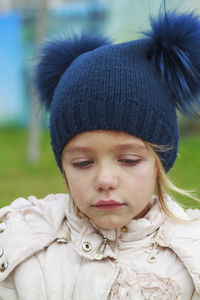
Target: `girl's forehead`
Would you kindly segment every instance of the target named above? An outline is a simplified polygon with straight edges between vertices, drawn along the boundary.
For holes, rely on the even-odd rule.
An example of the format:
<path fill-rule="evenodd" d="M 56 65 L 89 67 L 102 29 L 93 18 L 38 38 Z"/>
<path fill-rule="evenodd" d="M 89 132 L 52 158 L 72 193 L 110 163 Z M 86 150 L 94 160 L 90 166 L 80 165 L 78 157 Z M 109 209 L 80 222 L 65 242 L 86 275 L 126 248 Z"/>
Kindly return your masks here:
<path fill-rule="evenodd" d="M 94 147 L 122 147 L 120 148 L 133 146 L 143 149 L 141 148 L 146 148 L 147 150 L 147 144 L 141 139 L 130 134 L 123 132 L 119 131 L 103 130 L 95 130 L 93 131 L 89 131 L 76 135 L 73 139 L 69 141 L 65 147 L 65 150 L 72 150 L 78 147 L 86 147 L 90 148 Z"/>

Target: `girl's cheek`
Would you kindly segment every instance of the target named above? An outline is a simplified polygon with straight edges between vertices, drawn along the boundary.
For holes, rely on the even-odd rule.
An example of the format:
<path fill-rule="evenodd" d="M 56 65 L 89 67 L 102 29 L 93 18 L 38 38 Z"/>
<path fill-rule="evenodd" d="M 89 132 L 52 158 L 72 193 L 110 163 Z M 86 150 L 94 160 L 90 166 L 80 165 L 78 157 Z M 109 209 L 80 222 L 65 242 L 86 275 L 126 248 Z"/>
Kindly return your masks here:
<path fill-rule="evenodd" d="M 156 179 L 156 169 L 154 164 L 149 165 L 143 166 L 142 166 L 136 170 L 133 171 L 133 180 L 134 182 L 138 187 L 142 185 L 144 187 L 145 185 L 148 186 L 154 185 L 154 183 Z"/>
<path fill-rule="evenodd" d="M 137 165 L 130 168 L 131 169 L 127 168 L 125 168 L 129 171 L 130 169 L 130 172 L 135 178 L 139 180 L 146 177 L 147 175 L 148 174 L 149 174 L 148 166 L 144 163 L 141 163 Z"/>
<path fill-rule="evenodd" d="M 76 176 L 70 176 L 69 180 L 68 181 L 71 193 L 77 194 L 81 194 L 82 193 L 88 188 L 87 177 L 79 176 L 80 177 Z"/>

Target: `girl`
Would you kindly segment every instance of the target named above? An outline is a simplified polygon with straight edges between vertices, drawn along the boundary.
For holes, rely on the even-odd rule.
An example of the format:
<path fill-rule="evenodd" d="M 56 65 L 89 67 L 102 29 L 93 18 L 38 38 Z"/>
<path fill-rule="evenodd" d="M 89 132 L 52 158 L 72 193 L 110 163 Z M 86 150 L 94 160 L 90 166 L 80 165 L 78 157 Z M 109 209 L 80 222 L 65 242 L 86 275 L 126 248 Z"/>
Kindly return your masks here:
<path fill-rule="evenodd" d="M 176 107 L 189 116 L 198 114 L 200 83 L 200 24 L 199 17 L 192 14 L 179 14 L 172 12 L 151 20 L 152 30 L 142 39 L 120 44 L 111 44 L 106 38 L 84 35 L 79 38 L 49 42 L 43 47 L 41 58 L 36 69 L 36 85 L 42 101 L 50 112 L 50 127 L 51 141 L 56 161 L 66 181 L 69 195 L 49 195 L 41 201 L 32 196 L 27 199 L 20 198 L 0 211 L 1 222 L 0 231 L 0 299 L 7 300 L 39 300 L 74 299 L 78 300 L 129 299 L 169 300 L 178 299 L 200 299 L 200 212 L 196 210 L 185 211 L 166 194 L 170 187 L 175 188 L 167 179 L 166 174 L 172 167 L 176 159 L 178 146 L 178 136 Z"/>

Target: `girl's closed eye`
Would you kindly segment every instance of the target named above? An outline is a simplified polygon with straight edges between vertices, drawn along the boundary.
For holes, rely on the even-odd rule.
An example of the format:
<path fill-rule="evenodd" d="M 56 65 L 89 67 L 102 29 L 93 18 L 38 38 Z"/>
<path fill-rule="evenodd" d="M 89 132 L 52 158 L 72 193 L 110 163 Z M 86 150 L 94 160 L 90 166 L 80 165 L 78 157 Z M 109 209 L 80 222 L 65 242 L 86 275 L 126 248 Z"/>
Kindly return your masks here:
<path fill-rule="evenodd" d="M 120 157 L 119 162 L 123 163 L 123 164 L 128 166 L 132 166 L 136 165 L 141 162 L 141 159 L 139 158 L 133 157 L 135 158 L 131 157 L 123 157 L 125 158 L 121 158 Z"/>
<path fill-rule="evenodd" d="M 81 168 L 85 168 L 91 166 L 93 164 L 93 160 L 83 160 L 81 161 L 74 162 L 71 164 L 75 167 Z"/>

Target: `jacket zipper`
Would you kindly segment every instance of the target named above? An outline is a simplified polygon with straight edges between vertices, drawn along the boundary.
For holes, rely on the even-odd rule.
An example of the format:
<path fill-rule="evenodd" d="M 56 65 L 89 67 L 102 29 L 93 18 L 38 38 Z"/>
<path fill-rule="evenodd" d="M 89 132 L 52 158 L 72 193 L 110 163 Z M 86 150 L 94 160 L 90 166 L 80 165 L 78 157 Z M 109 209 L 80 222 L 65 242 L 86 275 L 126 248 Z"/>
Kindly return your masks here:
<path fill-rule="evenodd" d="M 157 257 L 159 252 L 158 247 L 158 242 L 152 242 L 151 247 L 151 248 L 148 258 L 148 262 L 153 263 L 155 263 L 157 261 Z"/>
<path fill-rule="evenodd" d="M 95 259 L 98 260 L 102 260 L 103 256 L 107 243 L 107 238 L 104 238 L 103 242 L 101 243 L 96 253 L 95 254 Z"/>
<path fill-rule="evenodd" d="M 166 247 L 165 243 L 160 239 L 159 234 L 159 229 L 153 239 L 152 243 L 150 245 L 150 252 L 148 258 L 148 262 L 153 263 L 155 263 L 157 261 L 158 253 L 160 252 L 158 248 L 158 246 L 165 247 Z"/>

